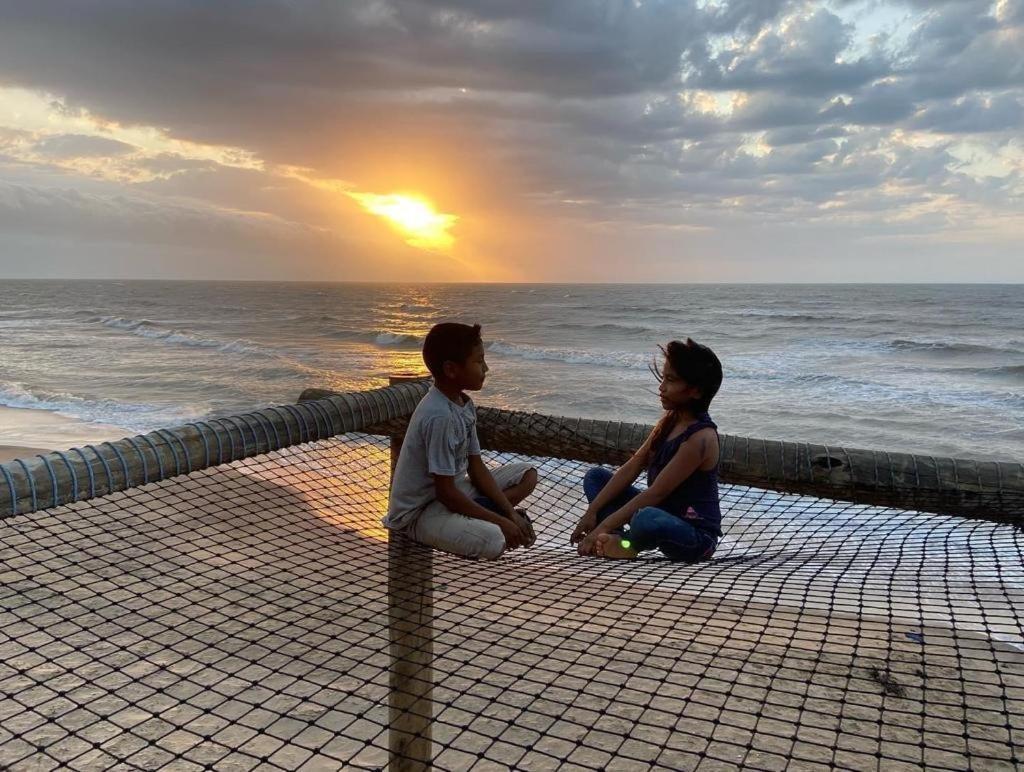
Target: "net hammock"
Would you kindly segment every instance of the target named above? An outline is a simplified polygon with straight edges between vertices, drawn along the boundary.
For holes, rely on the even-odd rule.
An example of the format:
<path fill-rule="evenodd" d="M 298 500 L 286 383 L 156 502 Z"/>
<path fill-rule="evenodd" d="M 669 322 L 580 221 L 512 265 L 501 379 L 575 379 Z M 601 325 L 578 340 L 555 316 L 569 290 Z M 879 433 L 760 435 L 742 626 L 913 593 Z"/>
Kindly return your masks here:
<path fill-rule="evenodd" d="M 620 562 L 578 557 L 567 539 L 585 505 L 580 481 L 592 462 L 493 450 L 484 453 L 489 465 L 527 459 L 537 466 L 541 482 L 527 503 L 538 530 L 538 544 L 491 562 L 475 562 L 388 540 L 379 523 L 386 505 L 391 453 L 388 437 L 340 428 L 380 426 L 409 411 L 421 391 L 397 386 L 390 410 L 361 416 L 351 394 L 333 418 L 323 406 L 277 410 L 282 422 L 259 434 L 257 414 L 236 420 L 229 462 L 208 432 L 201 446 L 183 429 L 151 435 L 150 483 L 130 479 L 139 465 L 122 453 L 68 454 L 66 470 L 54 461 L 4 467 L 15 507 L 32 495 L 45 510 L 23 506 L 0 523 L 0 767 L 7 769 L 370 769 L 393 768 L 575 770 L 618 769 L 1019 769 L 1024 763 L 1024 538 L 1019 525 L 723 484 L 724 539 L 711 562 L 688 567 L 652 557 Z M 69 504 L 59 500 L 70 476 L 79 481 Z M 995 520 L 1011 520 L 1021 512 L 1012 501 Z M 271 428 L 288 435 L 274 451 Z"/>

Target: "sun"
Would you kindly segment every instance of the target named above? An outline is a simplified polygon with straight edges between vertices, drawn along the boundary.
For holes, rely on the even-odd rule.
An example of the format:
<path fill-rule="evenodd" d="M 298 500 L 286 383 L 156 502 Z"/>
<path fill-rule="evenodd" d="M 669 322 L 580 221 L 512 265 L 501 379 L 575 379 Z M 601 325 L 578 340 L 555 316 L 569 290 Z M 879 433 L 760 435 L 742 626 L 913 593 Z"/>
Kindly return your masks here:
<path fill-rule="evenodd" d="M 417 195 L 396 193 L 384 194 L 349 192 L 348 195 L 359 203 L 366 211 L 383 218 L 397 231 L 404 236 L 407 244 L 422 249 L 444 251 L 450 249 L 454 244 L 455 238 L 449 231 L 459 219 L 456 215 L 437 212 L 429 201 Z"/>

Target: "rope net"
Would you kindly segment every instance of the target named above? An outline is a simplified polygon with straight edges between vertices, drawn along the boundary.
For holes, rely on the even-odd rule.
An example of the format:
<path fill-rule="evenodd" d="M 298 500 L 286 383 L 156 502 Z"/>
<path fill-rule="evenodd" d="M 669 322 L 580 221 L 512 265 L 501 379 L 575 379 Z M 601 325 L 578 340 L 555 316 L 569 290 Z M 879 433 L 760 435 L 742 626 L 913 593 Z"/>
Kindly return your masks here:
<path fill-rule="evenodd" d="M 580 482 L 589 464 L 505 453 L 485 453 L 488 464 L 530 459 L 538 468 L 541 483 L 527 503 L 539 535 L 537 546 L 485 563 L 434 553 L 432 652 L 432 709 L 432 764 L 439 769 L 595 770 L 600 769 L 1019 769 L 1024 761 L 1024 534 L 1010 525 L 722 486 L 724 538 L 712 562 L 688 567 L 652 557 L 623 562 L 578 557 L 567 539 L 585 506 Z M 388 438 L 349 433 L 0 523 L 0 767 L 14 769 L 379 769 L 388 765 L 389 697 L 388 545 L 379 521 L 386 506 L 389 472 Z"/>

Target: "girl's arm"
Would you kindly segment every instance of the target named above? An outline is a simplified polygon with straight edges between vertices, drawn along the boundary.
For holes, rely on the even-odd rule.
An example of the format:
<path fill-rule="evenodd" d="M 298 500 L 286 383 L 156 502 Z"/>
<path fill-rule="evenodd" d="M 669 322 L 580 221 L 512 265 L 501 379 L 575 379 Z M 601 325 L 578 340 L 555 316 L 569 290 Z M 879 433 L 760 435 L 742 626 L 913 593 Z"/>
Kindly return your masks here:
<path fill-rule="evenodd" d="M 618 468 L 605 486 L 588 506 L 587 514 L 596 513 L 605 507 L 628 488 L 638 477 L 648 464 L 654 432 L 652 432 L 641 447 L 635 452 L 627 462 Z"/>
<path fill-rule="evenodd" d="M 673 457 L 657 477 L 652 485 L 603 521 L 593 531 L 594 536 L 609 532 L 629 522 L 637 511 L 647 506 L 656 506 L 700 467 L 709 457 L 713 451 L 714 429 L 707 428 L 699 431 L 680 445 Z"/>
<path fill-rule="evenodd" d="M 626 489 L 637 478 L 648 462 L 653 436 L 653 432 L 627 462 L 617 469 L 606 485 L 598 494 L 579 521 L 570 538 L 570 544 L 577 544 L 594 530 L 598 513 Z"/>

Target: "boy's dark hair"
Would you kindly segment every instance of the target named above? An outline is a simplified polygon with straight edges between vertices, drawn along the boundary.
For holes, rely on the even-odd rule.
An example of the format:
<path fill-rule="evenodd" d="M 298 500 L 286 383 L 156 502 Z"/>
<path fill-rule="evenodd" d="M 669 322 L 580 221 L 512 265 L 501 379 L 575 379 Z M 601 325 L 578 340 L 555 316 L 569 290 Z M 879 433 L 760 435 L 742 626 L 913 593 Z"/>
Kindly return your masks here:
<path fill-rule="evenodd" d="M 422 353 L 424 361 L 428 369 L 435 378 L 444 377 L 444 362 L 449 361 L 461 364 L 470 356 L 475 346 L 482 344 L 479 324 L 471 325 L 450 322 L 438 324 L 431 328 L 424 341 Z"/>

